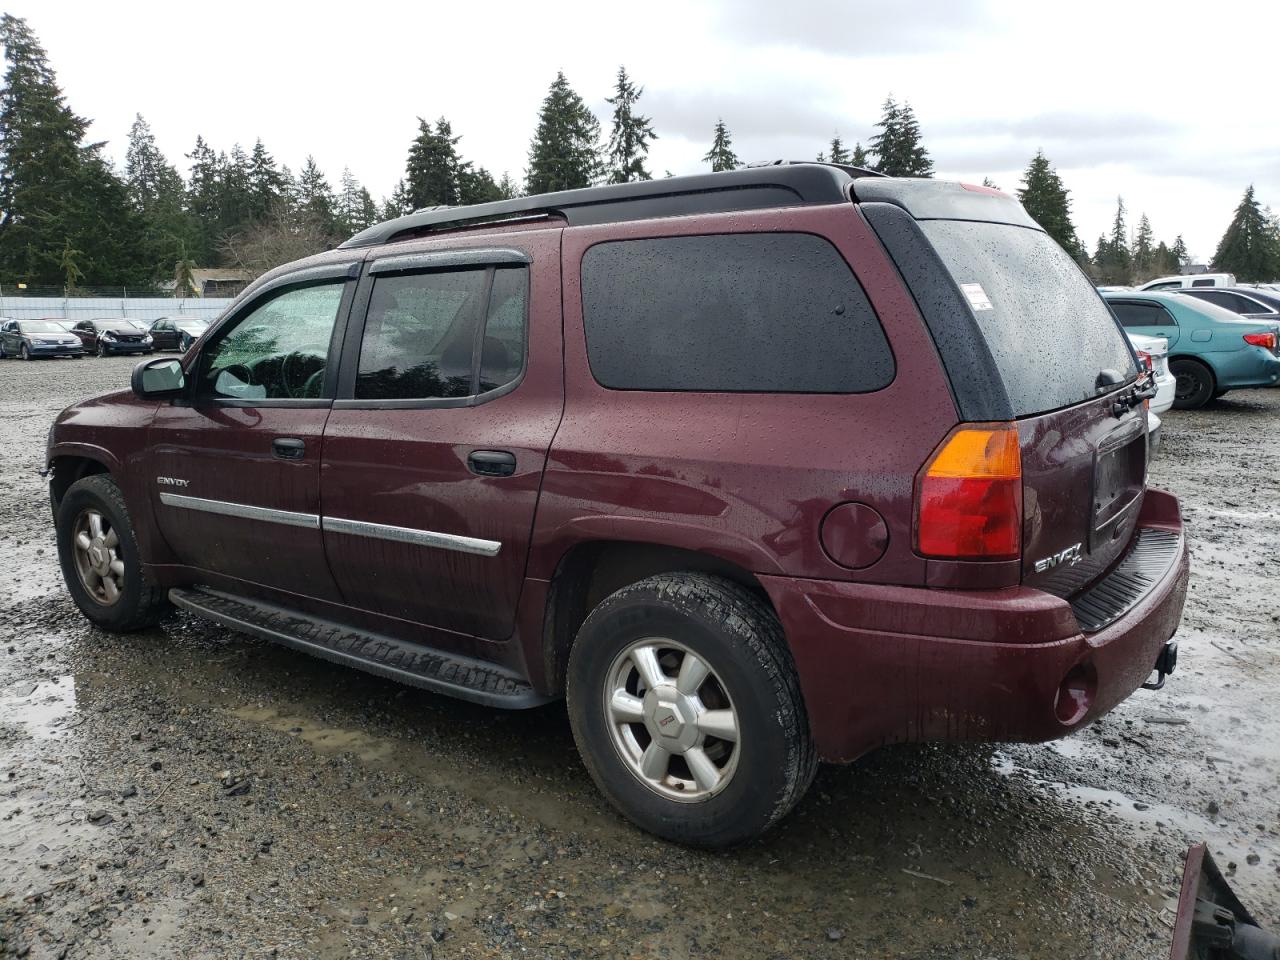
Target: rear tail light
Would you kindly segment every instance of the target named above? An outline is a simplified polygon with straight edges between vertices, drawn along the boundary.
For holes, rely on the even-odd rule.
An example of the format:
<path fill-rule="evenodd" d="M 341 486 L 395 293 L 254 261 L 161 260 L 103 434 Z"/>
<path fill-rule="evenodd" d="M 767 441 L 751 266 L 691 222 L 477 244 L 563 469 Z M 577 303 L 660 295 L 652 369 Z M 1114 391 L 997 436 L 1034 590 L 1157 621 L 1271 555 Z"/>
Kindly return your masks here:
<path fill-rule="evenodd" d="M 1248 344 L 1265 348 L 1274 352 L 1277 347 L 1277 335 L 1273 332 L 1265 332 L 1263 333 L 1252 333 L 1243 335 L 1243 339 Z"/>
<path fill-rule="evenodd" d="M 1146 351 L 1137 350 L 1136 353 L 1140 365 L 1146 372 L 1151 373 L 1155 370 L 1152 355 Z"/>
<path fill-rule="evenodd" d="M 916 492 L 915 547 L 920 554 L 936 558 L 993 560 L 1019 557 L 1022 516 L 1022 485 L 1019 437 L 1013 423 L 963 425 L 952 430 L 918 474 Z"/>

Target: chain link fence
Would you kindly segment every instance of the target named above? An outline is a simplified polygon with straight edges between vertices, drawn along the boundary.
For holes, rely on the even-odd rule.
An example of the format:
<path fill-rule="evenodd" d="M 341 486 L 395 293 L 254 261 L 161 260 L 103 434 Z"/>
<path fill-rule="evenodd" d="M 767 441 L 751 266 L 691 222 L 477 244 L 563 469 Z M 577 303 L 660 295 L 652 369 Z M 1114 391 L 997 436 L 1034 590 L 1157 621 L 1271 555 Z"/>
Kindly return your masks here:
<path fill-rule="evenodd" d="M 63 318 L 74 321 L 103 318 L 122 318 L 148 320 L 177 316 L 195 316 L 212 321 L 232 302 L 231 298 L 117 297 L 49 296 L 0 296 L 0 318 L 19 319 Z"/>

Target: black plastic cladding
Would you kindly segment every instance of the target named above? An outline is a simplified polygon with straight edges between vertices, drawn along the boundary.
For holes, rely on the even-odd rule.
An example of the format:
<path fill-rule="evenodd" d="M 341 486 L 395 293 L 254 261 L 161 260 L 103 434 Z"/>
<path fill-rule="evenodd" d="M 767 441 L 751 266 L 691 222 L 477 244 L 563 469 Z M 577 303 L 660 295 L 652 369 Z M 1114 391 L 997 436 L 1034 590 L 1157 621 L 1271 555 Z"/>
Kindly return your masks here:
<path fill-rule="evenodd" d="M 367 247 L 447 229 L 541 216 L 562 216 L 570 226 L 717 212 L 728 212 L 789 206 L 846 202 L 849 198 L 848 185 L 856 178 L 881 176 L 874 172 L 844 165 L 787 162 L 722 172 L 571 190 L 469 206 L 426 210 L 372 226 L 342 243 L 341 248 Z"/>
<path fill-rule="evenodd" d="M 915 299 L 944 365 L 961 419 L 968 421 L 1005 421 L 1014 419 L 1012 404 L 983 335 L 964 297 L 910 213 L 894 202 L 861 202 L 858 207 L 881 241 Z"/>

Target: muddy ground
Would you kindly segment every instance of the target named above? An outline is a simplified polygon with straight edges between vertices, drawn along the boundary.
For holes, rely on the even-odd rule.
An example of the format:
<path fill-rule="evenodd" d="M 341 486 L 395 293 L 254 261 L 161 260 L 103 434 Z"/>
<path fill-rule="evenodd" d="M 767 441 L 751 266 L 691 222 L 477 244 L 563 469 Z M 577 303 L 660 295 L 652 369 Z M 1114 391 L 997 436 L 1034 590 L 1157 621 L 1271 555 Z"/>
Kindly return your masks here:
<path fill-rule="evenodd" d="M 1280 757 L 1280 512 L 1280 390 L 1235 392 L 1200 413 L 1170 413 L 1152 480 L 1182 496 L 1194 552 L 1194 577 L 1181 633 L 1182 665 L 1161 693 L 1139 692 L 1109 717 L 1068 739 L 1048 746 L 907 746 L 884 749 L 847 768 L 824 768 L 804 803 L 764 842 L 728 853 L 693 852 L 652 839 L 620 820 L 597 795 L 577 758 L 562 707 L 512 715 L 460 703 L 333 666 L 175 613 L 157 629 L 121 638 L 98 632 L 78 615 L 61 586 L 40 466 L 47 427 L 61 406 L 128 381 L 129 359 L 0 364 L 0 954 L 37 957 L 779 957 L 1160 957 L 1167 951 L 1173 898 L 1186 846 L 1203 837 L 1262 921 L 1280 927 L 1280 827 L 1276 799 Z"/>

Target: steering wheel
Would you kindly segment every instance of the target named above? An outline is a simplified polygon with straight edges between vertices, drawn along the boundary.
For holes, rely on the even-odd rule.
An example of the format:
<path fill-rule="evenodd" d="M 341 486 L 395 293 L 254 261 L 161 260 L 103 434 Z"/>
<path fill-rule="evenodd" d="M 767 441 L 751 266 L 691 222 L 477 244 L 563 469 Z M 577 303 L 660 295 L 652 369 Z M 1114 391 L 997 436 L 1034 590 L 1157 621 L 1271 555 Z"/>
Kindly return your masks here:
<path fill-rule="evenodd" d="M 306 399 L 313 399 L 319 397 L 321 390 L 325 369 L 321 367 L 309 377 L 303 385 L 299 393 L 300 397 Z"/>

